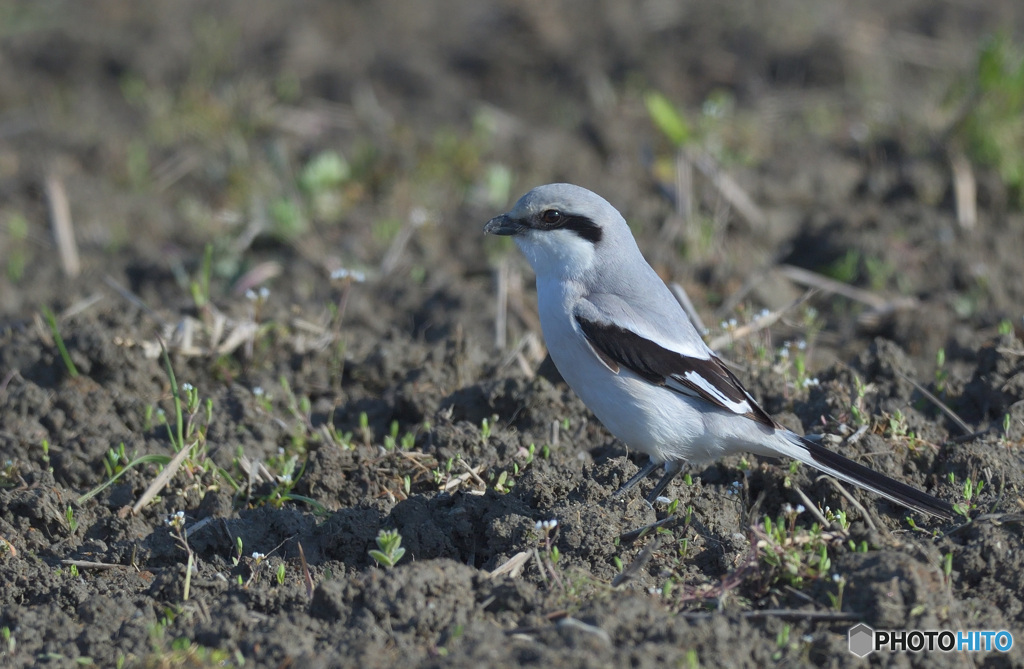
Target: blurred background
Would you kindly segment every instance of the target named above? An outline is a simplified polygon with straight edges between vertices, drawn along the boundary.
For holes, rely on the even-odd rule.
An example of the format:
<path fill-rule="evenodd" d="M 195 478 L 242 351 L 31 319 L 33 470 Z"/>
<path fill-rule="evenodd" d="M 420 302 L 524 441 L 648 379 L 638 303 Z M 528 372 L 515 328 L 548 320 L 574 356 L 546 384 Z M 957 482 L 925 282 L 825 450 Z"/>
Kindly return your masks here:
<path fill-rule="evenodd" d="M 20 320 L 44 302 L 65 308 L 116 281 L 155 309 L 196 302 L 192 285 L 199 272 L 215 301 L 265 284 L 292 303 L 325 298 L 329 272 L 342 268 L 363 271 L 382 287 L 377 300 L 419 312 L 407 325 L 414 333 L 447 336 L 458 319 L 483 339 L 492 332 L 455 308 L 489 301 L 465 296 L 467 285 L 493 293 L 491 273 L 509 255 L 510 245 L 482 238 L 481 224 L 534 185 L 563 179 L 598 191 L 624 212 L 658 270 L 690 291 L 711 324 L 733 317 L 738 304 L 779 309 L 807 286 L 774 270 L 791 264 L 880 295 L 876 304 L 854 300 L 851 309 L 879 310 L 860 322 L 920 351 L 933 350 L 957 319 L 1018 320 L 1024 285 L 1018 277 L 1024 173 L 1024 12 L 1014 0 L 915 2 L 571 2 L 443 0 L 432 2 L 77 2 L 0 3 L 0 315 Z M 933 301 L 938 330 L 927 344 L 901 329 L 895 295 Z M 511 336 L 531 326 L 512 319 Z M 510 259 L 516 278 L 526 265 Z"/>

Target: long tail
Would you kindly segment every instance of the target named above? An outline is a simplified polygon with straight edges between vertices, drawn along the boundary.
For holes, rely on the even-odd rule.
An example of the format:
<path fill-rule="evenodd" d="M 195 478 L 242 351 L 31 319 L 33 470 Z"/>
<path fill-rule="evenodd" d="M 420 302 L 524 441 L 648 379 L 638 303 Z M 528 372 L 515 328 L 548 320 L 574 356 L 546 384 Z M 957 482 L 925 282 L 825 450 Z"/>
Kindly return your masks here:
<path fill-rule="evenodd" d="M 779 434 L 781 438 L 775 443 L 784 454 L 841 480 L 866 489 L 909 508 L 930 515 L 948 519 L 953 518 L 953 508 L 949 503 L 917 489 L 888 477 L 842 456 L 787 430 L 780 430 Z"/>

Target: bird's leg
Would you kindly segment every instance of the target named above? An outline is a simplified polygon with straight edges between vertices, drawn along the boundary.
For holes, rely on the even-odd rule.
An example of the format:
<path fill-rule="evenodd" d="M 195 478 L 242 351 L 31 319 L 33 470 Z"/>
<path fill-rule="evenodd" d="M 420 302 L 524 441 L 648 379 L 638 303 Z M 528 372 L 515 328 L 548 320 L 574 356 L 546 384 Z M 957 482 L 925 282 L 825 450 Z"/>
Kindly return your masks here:
<path fill-rule="evenodd" d="M 665 473 L 652 490 L 646 499 L 649 503 L 653 504 L 676 475 L 680 473 L 684 464 L 684 460 L 677 460 L 664 463 Z"/>
<path fill-rule="evenodd" d="M 619 497 L 634 487 L 648 476 L 662 464 L 657 462 L 650 458 L 646 464 L 619 489 L 613 495 L 613 497 Z"/>

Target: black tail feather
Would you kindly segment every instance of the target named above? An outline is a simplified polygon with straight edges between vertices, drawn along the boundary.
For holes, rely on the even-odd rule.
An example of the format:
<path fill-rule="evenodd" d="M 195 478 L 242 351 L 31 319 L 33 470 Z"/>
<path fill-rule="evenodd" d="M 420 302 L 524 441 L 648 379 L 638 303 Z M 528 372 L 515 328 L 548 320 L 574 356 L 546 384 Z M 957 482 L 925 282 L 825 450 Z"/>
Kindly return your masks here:
<path fill-rule="evenodd" d="M 953 518 L 953 507 L 947 502 L 906 484 L 902 483 L 827 449 L 804 438 L 800 438 L 800 446 L 806 449 L 809 459 L 798 458 L 839 478 L 869 490 L 907 507 L 927 514 L 947 519 Z"/>

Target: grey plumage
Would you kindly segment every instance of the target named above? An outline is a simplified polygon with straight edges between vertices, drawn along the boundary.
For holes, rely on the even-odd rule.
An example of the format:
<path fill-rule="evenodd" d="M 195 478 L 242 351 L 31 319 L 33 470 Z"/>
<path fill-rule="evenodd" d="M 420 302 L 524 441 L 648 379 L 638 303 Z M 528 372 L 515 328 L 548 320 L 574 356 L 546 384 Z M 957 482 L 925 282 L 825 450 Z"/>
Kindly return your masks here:
<path fill-rule="evenodd" d="M 739 380 L 705 344 L 663 281 L 645 260 L 623 217 L 605 199 L 583 188 L 569 184 L 552 184 L 532 189 L 507 213 L 488 221 L 484 232 L 512 236 L 536 272 L 539 310 L 546 345 L 562 376 L 607 428 L 625 444 L 650 456 L 650 465 L 623 487 L 628 489 L 661 463 L 667 470 L 651 497 L 658 495 L 685 462 L 708 462 L 739 451 L 772 456 L 787 456 L 921 512 L 948 518 L 953 514 L 950 504 L 836 454 L 778 425 L 745 390 Z"/>

